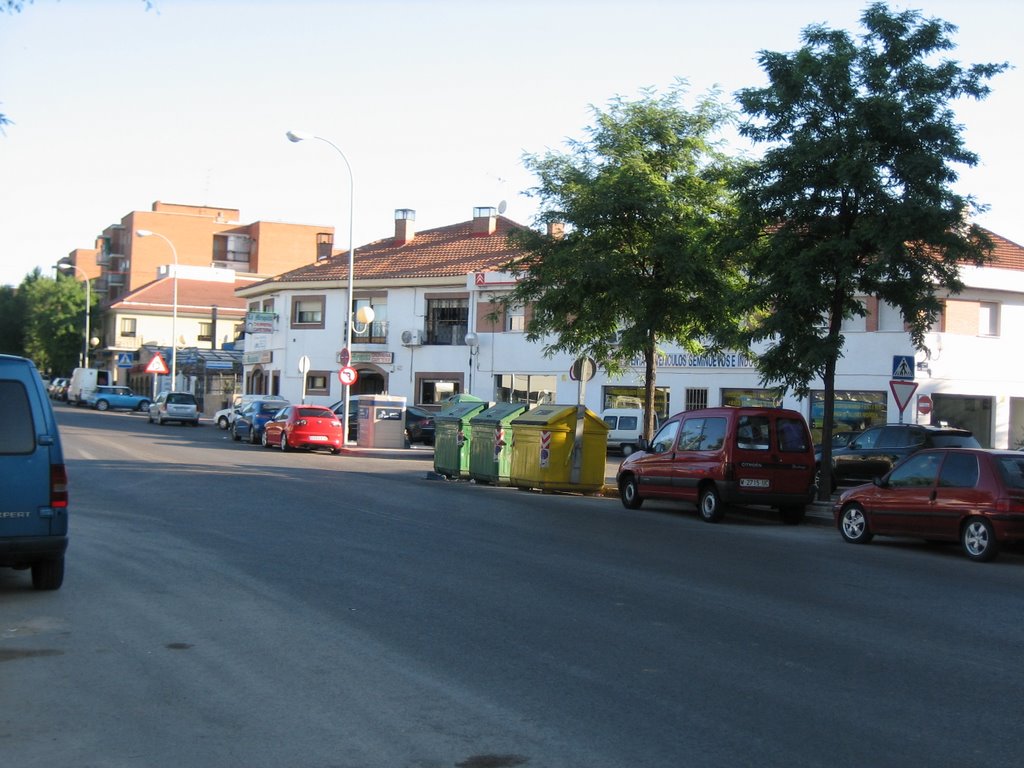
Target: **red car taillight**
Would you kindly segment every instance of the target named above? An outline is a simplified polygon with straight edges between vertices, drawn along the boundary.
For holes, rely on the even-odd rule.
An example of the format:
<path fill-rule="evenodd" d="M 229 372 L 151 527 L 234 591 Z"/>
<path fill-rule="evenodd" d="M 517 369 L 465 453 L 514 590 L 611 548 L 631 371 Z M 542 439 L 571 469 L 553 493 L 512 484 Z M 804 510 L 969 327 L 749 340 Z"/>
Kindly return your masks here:
<path fill-rule="evenodd" d="M 68 480 L 65 466 L 62 464 L 51 465 L 50 476 L 50 507 L 65 508 L 68 506 Z"/>
<path fill-rule="evenodd" d="M 995 501 L 995 508 L 997 512 L 1005 514 L 1007 513 L 1014 514 L 1024 514 L 1024 499 L 1016 497 L 1001 497 Z"/>
<path fill-rule="evenodd" d="M 294 426 L 305 426 L 308 422 L 304 419 L 299 419 L 294 422 Z"/>

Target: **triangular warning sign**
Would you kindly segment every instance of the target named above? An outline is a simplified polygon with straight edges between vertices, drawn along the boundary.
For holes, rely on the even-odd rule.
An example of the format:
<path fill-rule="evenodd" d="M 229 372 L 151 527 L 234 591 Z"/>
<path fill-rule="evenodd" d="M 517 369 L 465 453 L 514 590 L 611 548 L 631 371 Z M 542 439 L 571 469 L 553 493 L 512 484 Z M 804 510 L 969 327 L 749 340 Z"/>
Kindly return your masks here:
<path fill-rule="evenodd" d="M 892 380 L 889 385 L 898 406 L 899 411 L 901 415 L 906 408 L 918 386 L 917 382 L 907 381 L 900 381 Z"/>
<path fill-rule="evenodd" d="M 165 362 L 160 353 L 155 353 L 145 370 L 146 373 L 161 374 L 168 374 L 169 370 Z"/>

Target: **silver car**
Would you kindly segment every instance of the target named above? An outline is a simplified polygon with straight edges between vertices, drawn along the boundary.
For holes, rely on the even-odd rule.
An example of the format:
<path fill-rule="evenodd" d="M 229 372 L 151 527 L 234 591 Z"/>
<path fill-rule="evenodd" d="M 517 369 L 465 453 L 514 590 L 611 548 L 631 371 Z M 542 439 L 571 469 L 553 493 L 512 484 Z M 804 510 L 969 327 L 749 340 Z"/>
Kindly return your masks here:
<path fill-rule="evenodd" d="M 148 421 L 151 423 L 155 422 L 160 425 L 168 421 L 176 421 L 182 424 L 189 423 L 193 426 L 199 426 L 198 404 L 194 395 L 186 392 L 161 392 L 154 401 L 150 404 L 148 412 Z"/>

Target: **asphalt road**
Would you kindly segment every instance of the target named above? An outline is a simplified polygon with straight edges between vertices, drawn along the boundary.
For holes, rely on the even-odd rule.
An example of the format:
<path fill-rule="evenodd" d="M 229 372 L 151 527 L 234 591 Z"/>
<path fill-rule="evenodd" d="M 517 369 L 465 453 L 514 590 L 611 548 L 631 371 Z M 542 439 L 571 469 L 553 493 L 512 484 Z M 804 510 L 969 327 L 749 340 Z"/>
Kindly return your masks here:
<path fill-rule="evenodd" d="M 1018 766 L 1024 724 L 1024 553 L 1011 550 L 990 566 L 968 562 L 955 547 L 877 540 L 867 548 L 844 544 L 830 527 L 781 525 L 772 515 L 732 515 L 719 525 L 702 524 L 693 512 L 666 503 L 628 512 L 616 499 L 546 494 L 427 479 L 432 453 L 419 447 L 394 458 L 288 453 L 236 444 L 215 427 L 155 426 L 139 415 L 58 409 L 71 474 L 72 530 L 65 585 L 58 593 L 33 593 L 28 574 L 0 569 L 0 764 L 5 768 L 231 767 L 390 768 L 653 768 L 707 766 Z"/>

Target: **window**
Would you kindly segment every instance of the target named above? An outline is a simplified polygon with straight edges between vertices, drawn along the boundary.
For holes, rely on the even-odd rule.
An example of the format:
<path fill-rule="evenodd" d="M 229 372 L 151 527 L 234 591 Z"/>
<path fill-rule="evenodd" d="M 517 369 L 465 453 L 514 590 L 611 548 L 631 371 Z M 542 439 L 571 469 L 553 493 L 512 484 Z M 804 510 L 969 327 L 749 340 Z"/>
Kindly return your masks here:
<path fill-rule="evenodd" d="M 308 371 L 306 378 L 306 395 L 330 395 L 330 372 L 326 371 Z"/>
<path fill-rule="evenodd" d="M 297 296 L 293 299 L 292 308 L 292 327 L 321 328 L 325 328 L 324 319 L 324 312 L 325 296 Z"/>
<path fill-rule="evenodd" d="M 685 410 L 688 411 L 703 409 L 708 407 L 708 392 L 707 388 L 687 388 L 685 392 Z"/>
<path fill-rule="evenodd" d="M 737 435 L 737 444 L 739 448 L 750 450 L 770 450 L 770 422 L 768 416 L 743 416 L 738 420 Z"/>
<path fill-rule="evenodd" d="M 557 377 L 548 375 L 505 374 L 495 375 L 495 401 L 512 403 L 523 402 L 534 404 L 549 403 L 553 402 L 557 384 Z"/>
<path fill-rule="evenodd" d="M 939 485 L 943 487 L 966 488 L 973 488 L 977 483 L 979 475 L 978 459 L 973 454 L 951 453 L 946 456 L 939 477 Z"/>
<path fill-rule="evenodd" d="M 197 338 L 200 341 L 212 341 L 212 322 L 199 322 L 199 330 Z"/>
<path fill-rule="evenodd" d="M 468 298 L 435 298 L 426 300 L 426 344 L 459 345 L 463 344 L 468 327 L 468 317 L 469 305 Z"/>
<path fill-rule="evenodd" d="M 936 453 L 914 454 L 902 464 L 894 469 L 889 476 L 889 486 L 896 488 L 914 488 L 929 487 L 934 485 L 938 472 L 941 455 Z"/>
<path fill-rule="evenodd" d="M 682 451 L 711 451 L 718 450 L 723 446 L 726 429 L 726 420 L 722 418 L 700 418 L 696 419 L 687 419 L 683 422 L 677 447 Z"/>
<path fill-rule="evenodd" d="M 521 332 L 525 331 L 525 309 L 523 305 L 509 305 L 506 311 L 505 322 L 505 330 L 509 332 Z"/>
<path fill-rule="evenodd" d="M 671 449 L 675 441 L 680 425 L 678 421 L 671 421 L 664 425 L 656 434 L 651 443 L 651 451 L 655 453 L 662 453 Z"/>
<path fill-rule="evenodd" d="M 979 335 L 984 336 L 999 336 L 999 304 L 992 302 L 981 302 L 979 306 Z"/>
<path fill-rule="evenodd" d="M 0 421 L 0 454 L 29 454 L 35 449 L 35 429 L 31 406 L 26 389 L 21 382 L 12 380 L 0 381 L 0 397 L 5 404 L 5 418 Z"/>
<path fill-rule="evenodd" d="M 791 418 L 779 418 L 776 423 L 780 450 L 799 452 L 806 451 L 808 447 L 806 432 L 801 422 Z"/>
<path fill-rule="evenodd" d="M 447 378 L 421 378 L 418 382 L 418 404 L 434 404 L 443 402 L 445 399 L 461 392 L 461 381 Z"/>
<path fill-rule="evenodd" d="M 135 337 L 137 328 L 137 318 L 121 318 L 121 326 L 120 335 L 126 337 Z"/>

